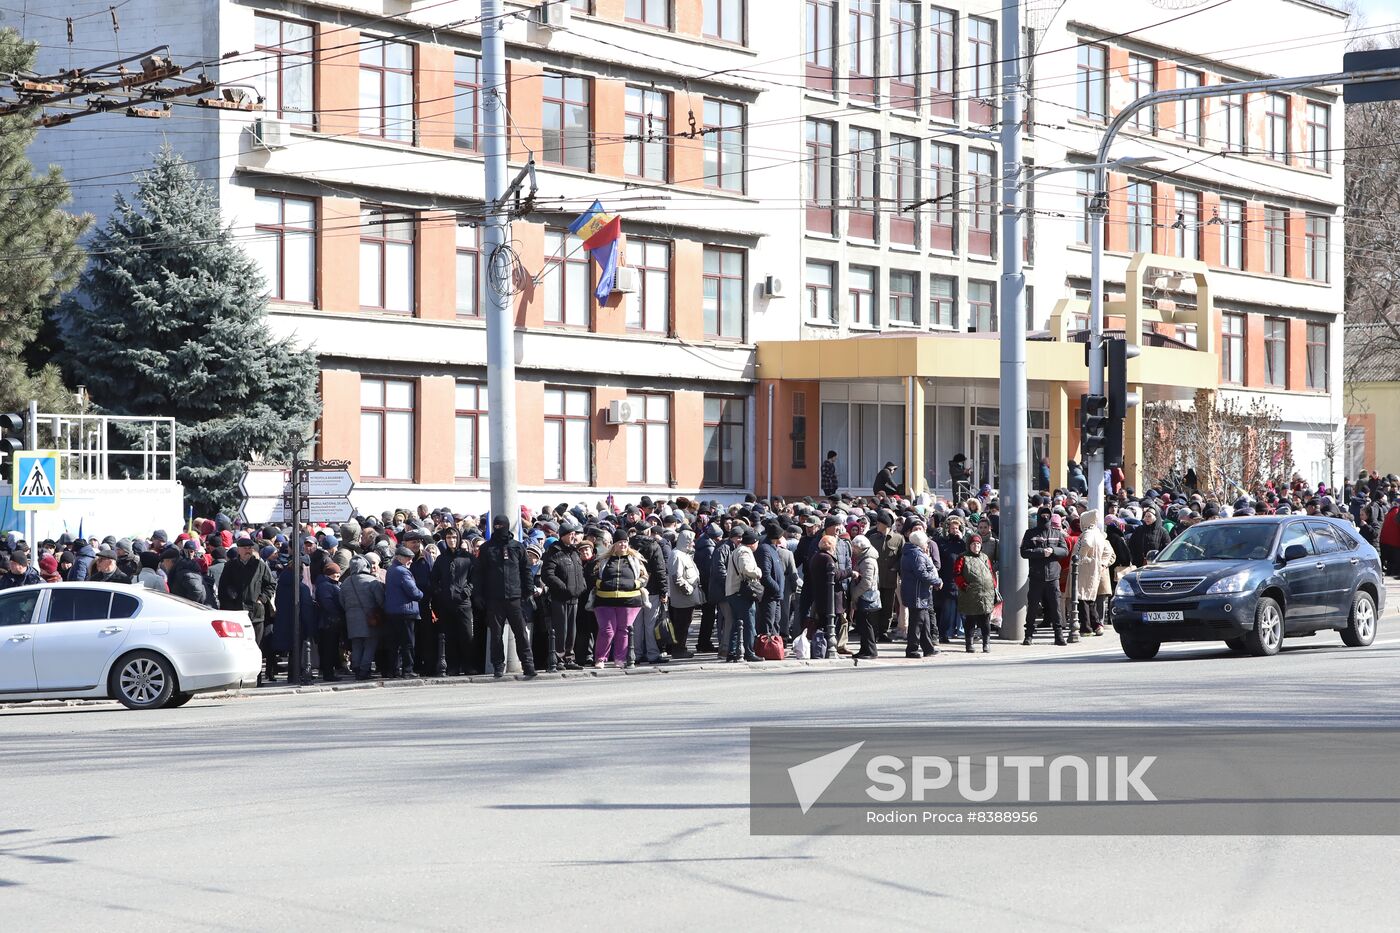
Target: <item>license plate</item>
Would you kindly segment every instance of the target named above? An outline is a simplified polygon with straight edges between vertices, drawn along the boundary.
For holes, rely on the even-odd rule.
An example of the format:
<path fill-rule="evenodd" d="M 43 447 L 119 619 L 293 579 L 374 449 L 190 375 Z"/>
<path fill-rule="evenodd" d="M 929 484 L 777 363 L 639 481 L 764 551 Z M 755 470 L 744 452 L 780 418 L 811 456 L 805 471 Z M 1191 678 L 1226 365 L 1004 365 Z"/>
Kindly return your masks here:
<path fill-rule="evenodd" d="M 1145 613 L 1145 618 L 1147 622 L 1177 622 L 1184 621 L 1184 611 L 1150 611 Z"/>

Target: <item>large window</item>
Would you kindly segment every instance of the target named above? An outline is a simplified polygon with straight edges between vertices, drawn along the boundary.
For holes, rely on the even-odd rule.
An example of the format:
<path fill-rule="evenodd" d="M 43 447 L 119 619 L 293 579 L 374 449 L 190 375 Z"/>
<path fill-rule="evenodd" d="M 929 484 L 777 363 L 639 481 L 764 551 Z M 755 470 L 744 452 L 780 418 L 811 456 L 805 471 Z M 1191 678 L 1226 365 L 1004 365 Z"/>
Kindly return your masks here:
<path fill-rule="evenodd" d="M 996 83 L 994 69 L 996 58 L 996 26 L 994 21 L 977 17 L 968 17 L 966 21 L 968 59 L 966 75 L 970 78 L 968 120 L 987 125 L 993 118 Z"/>
<path fill-rule="evenodd" d="M 1173 224 L 1176 255 L 1183 258 L 1199 259 L 1199 234 L 1201 203 L 1201 193 L 1193 191 L 1178 189 L 1175 195 L 1176 216 Z"/>
<path fill-rule="evenodd" d="M 379 309 L 397 312 L 412 312 L 415 308 L 415 248 L 416 216 L 410 212 L 394 211 L 377 207 L 367 207 L 361 209 L 359 281 L 361 306 L 368 309 Z"/>
<path fill-rule="evenodd" d="M 1135 101 L 1156 91 L 1156 63 L 1154 59 L 1138 55 L 1130 55 L 1128 65 L 1128 78 Z M 1147 107 L 1136 110 L 1130 118 L 1129 124 L 1132 128 L 1141 132 L 1156 132 L 1156 120 L 1155 107 Z"/>
<path fill-rule="evenodd" d="M 592 393 L 587 390 L 546 387 L 544 394 L 543 436 L 544 456 L 544 478 L 546 482 L 586 484 L 591 481 L 590 453 L 591 449 Z"/>
<path fill-rule="evenodd" d="M 705 36 L 742 44 L 745 40 L 745 8 L 746 0 L 703 0 L 703 32 Z"/>
<path fill-rule="evenodd" d="M 743 398 L 706 396 L 703 405 L 703 439 L 704 451 L 703 484 L 707 486 L 741 486 L 745 483 L 746 417 L 746 404 Z"/>
<path fill-rule="evenodd" d="M 359 70 L 360 134 L 411 143 L 414 139 L 413 48 L 408 43 L 366 38 L 367 44 L 361 47 Z"/>
<path fill-rule="evenodd" d="M 1076 187 L 1076 196 L 1078 208 L 1076 219 L 1076 242 L 1081 245 L 1090 245 L 1092 241 L 1092 232 L 1093 224 L 1091 210 L 1095 193 L 1095 171 L 1080 169 L 1075 171 Z"/>
<path fill-rule="evenodd" d="M 848 58 L 849 68 L 848 93 L 853 100 L 871 102 L 875 101 L 878 69 L 879 32 L 876 0 L 849 0 L 849 15 Z"/>
<path fill-rule="evenodd" d="M 1221 249 L 1220 264 L 1227 268 L 1242 270 L 1244 254 L 1244 202 L 1232 199 L 1221 199 L 1217 217 L 1221 224 L 1220 239 Z"/>
<path fill-rule="evenodd" d="M 835 192 L 834 125 L 826 121 L 808 120 L 806 126 L 806 229 L 813 232 L 831 234 L 835 232 Z"/>
<path fill-rule="evenodd" d="M 454 114 L 454 146 L 459 149 L 482 151 L 483 116 L 481 91 L 482 85 L 481 63 L 478 57 L 457 53 L 455 58 L 453 110 Z"/>
<path fill-rule="evenodd" d="M 1127 209 L 1128 213 L 1128 251 L 1133 252 L 1151 252 L 1153 248 L 1153 187 L 1151 183 L 1143 182 L 1133 182 L 1128 185 Z"/>
<path fill-rule="evenodd" d="M 1265 252 L 1265 273 L 1282 276 L 1287 274 L 1288 218 L 1288 211 L 1282 208 L 1266 207 L 1264 212 L 1265 226 L 1264 232 Z"/>
<path fill-rule="evenodd" d="M 917 109 L 919 104 L 917 89 L 919 67 L 920 4 L 914 0 L 892 0 L 890 13 L 892 34 L 891 45 L 894 56 L 890 87 L 891 103 L 895 108 Z"/>
<path fill-rule="evenodd" d="M 935 7 L 930 10 L 931 46 L 933 57 L 931 81 L 931 111 L 934 116 L 949 119 L 954 117 L 955 102 L 954 97 L 956 66 L 956 12 Z"/>
<path fill-rule="evenodd" d="M 934 327 L 956 330 L 958 325 L 957 312 L 957 281 L 954 277 L 932 274 L 929 280 L 930 299 L 929 304 L 929 324 Z"/>
<path fill-rule="evenodd" d="M 918 292 L 918 273 L 893 269 L 890 273 L 889 298 L 889 323 L 916 325 L 919 323 L 918 314 L 919 303 Z"/>
<path fill-rule="evenodd" d="M 1226 150 L 1237 153 L 1248 153 L 1248 126 L 1246 118 L 1247 104 L 1247 96 L 1241 93 L 1226 95 L 1222 99 L 1225 114 L 1226 136 Z"/>
<path fill-rule="evenodd" d="M 671 475 L 671 444 L 670 435 L 671 413 L 671 397 L 664 394 L 628 394 L 627 399 L 631 404 L 635 421 L 627 425 L 627 482 L 637 484 L 664 485 L 669 483 Z"/>
<path fill-rule="evenodd" d="M 1325 104 L 1309 102 L 1307 106 L 1306 134 L 1308 150 L 1306 160 L 1308 167 L 1322 171 L 1330 171 L 1331 164 L 1330 145 L 1330 107 Z"/>
<path fill-rule="evenodd" d="M 741 105 L 706 98 L 704 102 L 704 183 L 706 187 L 741 193 L 745 191 L 745 133 L 744 120 L 745 108 Z"/>
<path fill-rule="evenodd" d="M 1236 313 L 1223 313 L 1222 319 L 1221 382 L 1231 384 L 1243 384 L 1245 368 L 1245 315 Z"/>
<path fill-rule="evenodd" d="M 933 201 L 930 210 L 932 224 L 930 246 L 935 249 L 951 251 L 956 249 L 955 228 L 958 202 L 957 159 L 957 147 L 941 143 L 932 143 Z"/>
<path fill-rule="evenodd" d="M 969 236 L 968 251 L 974 254 L 988 256 L 994 253 L 994 225 L 996 196 L 993 172 L 994 157 L 992 152 L 972 149 L 968 151 L 968 185 L 972 190 L 971 215 L 969 221 Z"/>
<path fill-rule="evenodd" d="M 1106 103 L 1106 49 L 1100 45 L 1084 43 L 1078 46 L 1077 83 L 1077 95 L 1076 110 L 1079 116 L 1092 120 L 1101 121 L 1105 119 L 1107 110 Z"/>
<path fill-rule="evenodd" d="M 626 322 L 627 329 L 664 334 L 669 330 L 671 300 L 670 289 L 671 247 L 668 241 L 628 237 L 626 247 L 628 265 L 635 269 L 638 288 L 637 293 L 629 298 L 627 305 Z"/>
<path fill-rule="evenodd" d="M 1289 154 L 1289 123 L 1288 98 L 1285 94 L 1271 93 L 1266 96 L 1265 127 L 1265 151 L 1268 158 L 1276 161 L 1287 162 Z"/>
<path fill-rule="evenodd" d="M 742 340 L 744 335 L 745 299 L 745 256 L 742 250 L 707 246 L 703 252 L 703 300 L 704 331 L 706 336 L 729 340 Z"/>
<path fill-rule="evenodd" d="M 362 479 L 379 480 L 413 481 L 414 475 L 416 425 L 414 384 L 410 381 L 368 377 L 361 380 L 360 453 L 358 465 Z"/>
<path fill-rule="evenodd" d="M 314 108 L 313 25 L 258 13 L 254 18 L 254 47 L 259 57 L 271 63 L 259 66 L 258 73 L 251 80 L 264 101 L 263 108 L 266 113 L 308 126 L 313 122 Z"/>
<path fill-rule="evenodd" d="M 835 0 L 805 0 L 806 23 L 805 42 L 806 81 L 808 88 L 830 92 L 834 91 L 834 79 L 836 8 Z"/>
<path fill-rule="evenodd" d="M 805 267 L 804 292 L 806 319 L 814 323 L 829 324 L 837 323 L 834 287 L 836 274 L 834 262 L 807 261 Z"/>
<path fill-rule="evenodd" d="M 545 323 L 585 328 L 589 325 L 594 298 L 591 265 L 588 255 L 575 243 L 571 242 L 570 235 L 566 230 L 547 229 L 545 235 L 545 266 L 541 284 L 545 298 L 543 319 Z"/>
<path fill-rule="evenodd" d="M 1309 323 L 1306 328 L 1307 370 L 1307 386 L 1312 389 L 1326 391 L 1329 387 L 1329 330 L 1327 324 Z"/>
<path fill-rule="evenodd" d="M 876 325 L 875 310 L 877 273 L 873 267 L 852 266 L 848 270 L 848 300 L 851 326 L 872 327 Z"/>
<path fill-rule="evenodd" d="M 488 394 L 487 385 L 471 382 L 457 382 L 455 389 L 455 477 L 463 479 L 488 479 L 490 474 Z"/>
<path fill-rule="evenodd" d="M 541 156 L 543 162 L 586 170 L 591 169 L 592 143 L 590 109 L 590 86 L 588 78 L 549 71 L 544 71 L 542 78 L 542 125 L 543 144 Z"/>
<path fill-rule="evenodd" d="M 624 153 L 624 173 L 630 176 L 661 182 L 668 181 L 669 94 L 652 89 L 628 86 L 625 92 L 624 134 L 627 138 Z"/>
<path fill-rule="evenodd" d="M 848 216 L 847 233 L 853 237 L 872 240 L 877 238 L 877 215 L 879 192 L 879 160 L 878 137 L 875 130 L 856 127 L 850 127 L 848 156 L 851 169 L 850 192 L 850 210 Z"/>
<path fill-rule="evenodd" d="M 314 305 L 316 293 L 315 201 L 261 193 L 256 196 L 256 232 L 252 251 L 267 281 L 270 299 Z"/>
<path fill-rule="evenodd" d="M 969 332 L 997 332 L 998 324 L 995 300 L 995 284 L 988 282 L 968 281 L 968 316 Z"/>
<path fill-rule="evenodd" d="M 1306 219 L 1305 236 L 1305 274 L 1308 279 L 1320 282 L 1330 282 L 1330 220 L 1326 216 L 1309 214 Z"/>
<path fill-rule="evenodd" d="M 1179 105 L 1181 109 L 1176 133 L 1181 139 L 1199 145 L 1204 141 L 1204 125 L 1201 98 L 1182 100 Z M 1193 89 L 1203 87 L 1203 76 L 1201 72 L 1188 69 L 1177 69 L 1178 88 Z"/>
<path fill-rule="evenodd" d="M 1288 360 L 1288 323 L 1285 319 L 1275 318 L 1265 318 L 1264 324 L 1265 379 L 1266 385 L 1287 388 L 1288 382 L 1287 364 Z"/>
<path fill-rule="evenodd" d="M 625 7 L 625 18 L 631 21 L 638 22 L 661 28 L 670 28 L 670 0 L 626 0 Z"/>
<path fill-rule="evenodd" d="M 910 208 L 920 200 L 919 149 L 919 139 L 897 136 L 892 139 L 890 169 L 890 175 L 894 189 L 894 203 L 890 218 L 890 236 L 893 243 L 912 246 L 918 243 L 917 211 Z"/>
<path fill-rule="evenodd" d="M 481 289 L 480 229 L 475 226 L 457 226 L 456 231 L 456 310 L 458 315 L 464 317 L 480 317 L 482 312 Z"/>

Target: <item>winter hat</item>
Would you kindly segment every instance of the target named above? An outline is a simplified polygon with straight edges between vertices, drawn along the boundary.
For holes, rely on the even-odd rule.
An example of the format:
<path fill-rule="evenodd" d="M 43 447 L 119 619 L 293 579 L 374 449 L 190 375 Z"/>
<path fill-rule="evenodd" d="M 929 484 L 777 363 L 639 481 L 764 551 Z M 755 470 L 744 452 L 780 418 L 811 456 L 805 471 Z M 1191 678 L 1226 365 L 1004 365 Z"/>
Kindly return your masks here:
<path fill-rule="evenodd" d="M 40 572 L 46 575 L 56 574 L 58 567 L 58 560 L 50 554 L 40 558 L 38 563 Z"/>

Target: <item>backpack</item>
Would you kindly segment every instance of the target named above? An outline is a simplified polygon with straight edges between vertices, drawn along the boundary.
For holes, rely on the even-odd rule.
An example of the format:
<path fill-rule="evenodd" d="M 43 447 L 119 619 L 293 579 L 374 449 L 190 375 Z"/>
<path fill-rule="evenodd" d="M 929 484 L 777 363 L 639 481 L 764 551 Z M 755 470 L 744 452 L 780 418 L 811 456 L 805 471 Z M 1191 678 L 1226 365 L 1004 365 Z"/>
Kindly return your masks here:
<path fill-rule="evenodd" d="M 785 658 L 785 647 L 781 635 L 765 634 L 758 637 L 755 644 L 755 653 L 766 661 L 779 661 Z"/>

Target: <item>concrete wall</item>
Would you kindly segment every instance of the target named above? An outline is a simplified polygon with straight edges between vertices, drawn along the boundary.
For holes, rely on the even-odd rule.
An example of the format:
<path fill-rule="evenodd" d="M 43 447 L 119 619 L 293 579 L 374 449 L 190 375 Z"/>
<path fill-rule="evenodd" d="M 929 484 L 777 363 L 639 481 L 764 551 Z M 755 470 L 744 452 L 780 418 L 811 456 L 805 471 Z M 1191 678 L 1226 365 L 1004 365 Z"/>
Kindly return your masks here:
<path fill-rule="evenodd" d="M 60 486 L 60 509 L 36 512 L 35 529 L 36 540 L 56 538 L 65 532 L 76 535 L 81 525 L 85 535 L 148 536 L 156 529 L 166 530 L 172 537 L 184 529 L 186 520 L 183 511 L 183 488 L 175 482 L 140 482 L 113 480 L 109 481 L 63 481 Z M 11 530 L 23 531 L 25 527 L 24 513 L 15 513 L 12 507 L 12 490 L 8 483 L 0 482 L 0 532 Z"/>

